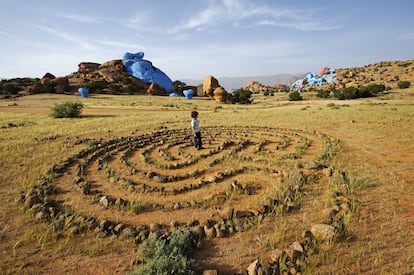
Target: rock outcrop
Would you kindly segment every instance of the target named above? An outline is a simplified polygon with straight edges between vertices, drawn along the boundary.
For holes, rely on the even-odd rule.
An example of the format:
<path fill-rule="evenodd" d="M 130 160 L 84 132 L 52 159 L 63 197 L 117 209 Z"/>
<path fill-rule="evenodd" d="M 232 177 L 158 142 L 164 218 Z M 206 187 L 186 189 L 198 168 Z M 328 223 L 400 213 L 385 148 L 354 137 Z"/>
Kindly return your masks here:
<path fill-rule="evenodd" d="M 206 76 L 203 81 L 203 88 L 204 94 L 208 96 L 213 99 L 214 99 L 214 90 L 219 87 L 220 87 L 218 80 L 214 77 L 209 75 L 210 76 Z"/>

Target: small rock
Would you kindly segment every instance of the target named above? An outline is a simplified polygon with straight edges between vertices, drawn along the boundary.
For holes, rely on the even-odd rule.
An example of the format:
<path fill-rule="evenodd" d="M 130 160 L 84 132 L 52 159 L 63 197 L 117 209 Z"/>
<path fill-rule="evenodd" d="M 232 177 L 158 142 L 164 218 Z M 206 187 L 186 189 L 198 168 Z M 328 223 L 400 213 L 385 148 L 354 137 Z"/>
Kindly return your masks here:
<path fill-rule="evenodd" d="M 251 217 L 254 216 L 254 213 L 250 211 L 246 210 L 240 210 L 235 212 L 237 213 L 235 214 L 236 218 L 240 219 L 241 218 Z"/>
<path fill-rule="evenodd" d="M 47 218 L 47 214 L 43 211 L 39 211 L 41 212 L 37 212 L 35 216 L 36 219 L 39 220 L 43 220 Z"/>
<path fill-rule="evenodd" d="M 334 172 L 332 167 L 330 167 L 322 169 L 322 173 L 326 176 L 328 177 L 332 177 L 333 176 L 333 172 Z"/>
<path fill-rule="evenodd" d="M 106 209 L 109 205 L 109 201 L 107 197 L 105 196 L 103 196 L 99 201 Z"/>
<path fill-rule="evenodd" d="M 157 232 L 161 230 L 161 226 L 159 224 L 155 223 L 151 223 L 149 226 L 149 231 L 152 232 Z"/>
<path fill-rule="evenodd" d="M 32 195 L 28 197 L 25 202 L 25 206 L 29 207 L 30 209 L 33 205 L 38 204 L 42 202 L 40 198 L 36 195 Z"/>
<path fill-rule="evenodd" d="M 70 227 L 68 231 L 70 235 L 75 235 L 79 234 L 80 231 L 79 226 L 75 225 L 71 227 Z"/>
<path fill-rule="evenodd" d="M 274 249 L 265 255 L 265 259 L 267 260 L 268 264 L 272 266 L 278 263 L 279 263 L 279 259 L 282 257 L 283 253 L 283 251 L 279 249 Z"/>
<path fill-rule="evenodd" d="M 121 237 L 124 238 L 134 238 L 137 234 L 136 230 L 132 228 L 128 227 L 127 227 L 122 230 L 122 232 Z"/>
<path fill-rule="evenodd" d="M 334 217 L 338 211 L 334 210 L 336 209 L 331 208 L 327 208 L 322 211 L 324 214 L 326 216 L 330 218 Z"/>
<path fill-rule="evenodd" d="M 99 225 L 99 227 L 103 230 L 107 230 L 111 225 L 111 223 L 107 220 L 102 220 Z"/>
<path fill-rule="evenodd" d="M 247 271 L 248 275 L 258 275 L 258 270 L 260 266 L 259 260 L 256 260 L 250 264 L 247 269 Z"/>
<path fill-rule="evenodd" d="M 197 226 L 195 226 L 191 228 L 191 232 L 197 236 L 197 237 L 201 239 L 202 238 L 205 236 L 204 227 L 199 225 Z"/>
<path fill-rule="evenodd" d="M 331 241 L 334 239 L 335 235 L 335 229 L 333 226 L 325 224 L 316 224 L 311 227 L 311 232 L 313 236 L 314 236 L 316 240 L 325 241 Z"/>
<path fill-rule="evenodd" d="M 175 229 L 179 227 L 179 225 L 178 221 L 174 220 L 170 222 L 170 226 L 173 228 L 175 228 Z"/>
<path fill-rule="evenodd" d="M 223 209 L 219 211 L 219 217 L 223 219 L 230 219 L 228 220 L 232 219 L 234 213 L 234 209 L 231 207 L 227 207 L 223 208 Z"/>
<path fill-rule="evenodd" d="M 117 235 L 118 234 L 126 227 L 125 224 L 119 223 L 121 224 L 119 224 L 114 227 L 114 231 Z"/>
<path fill-rule="evenodd" d="M 217 270 L 204 270 L 202 274 L 203 275 L 217 275 L 218 274 Z"/>
<path fill-rule="evenodd" d="M 297 241 L 293 242 L 293 244 L 292 242 L 291 247 L 293 250 L 302 254 L 304 251 L 302 245 Z"/>
<path fill-rule="evenodd" d="M 102 230 L 99 230 L 97 233 L 96 238 L 103 238 L 107 237 L 107 233 Z"/>
<path fill-rule="evenodd" d="M 216 231 L 214 227 L 210 227 L 204 226 L 204 230 L 206 237 L 207 238 L 213 239 L 212 238 L 216 237 Z"/>

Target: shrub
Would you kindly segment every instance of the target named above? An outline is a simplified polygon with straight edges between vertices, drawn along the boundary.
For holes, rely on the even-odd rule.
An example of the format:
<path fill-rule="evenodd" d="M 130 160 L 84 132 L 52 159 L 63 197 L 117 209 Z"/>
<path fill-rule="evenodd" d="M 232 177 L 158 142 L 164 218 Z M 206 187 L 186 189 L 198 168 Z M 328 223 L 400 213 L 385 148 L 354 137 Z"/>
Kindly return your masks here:
<path fill-rule="evenodd" d="M 397 83 L 398 87 L 398 88 L 403 89 L 409 88 L 411 84 L 410 81 L 401 81 Z"/>
<path fill-rule="evenodd" d="M 186 85 L 185 84 L 185 83 L 179 81 L 175 81 L 173 84 L 172 93 L 175 93 L 181 96 L 184 96 L 183 90 L 184 91 Z"/>
<path fill-rule="evenodd" d="M 158 238 L 156 234 L 151 234 L 147 240 L 143 242 L 140 249 L 140 253 L 146 264 L 142 267 L 135 270 L 132 274 L 166 274 L 164 275 L 173 274 L 183 274 L 181 275 L 190 274 L 196 274 L 196 267 L 195 260 L 191 258 L 193 250 L 190 235 L 190 231 L 184 231 L 178 230 L 173 232 L 169 241 L 165 239 Z"/>
<path fill-rule="evenodd" d="M 79 117 L 84 106 L 82 103 L 76 102 L 62 102 L 64 103 L 56 104 L 54 105 L 52 115 L 55 118 L 64 118 Z"/>
<path fill-rule="evenodd" d="M 91 93 L 98 92 L 107 87 L 108 85 L 109 84 L 105 81 L 93 81 L 84 85 L 84 87 L 88 89 L 90 92 Z"/>
<path fill-rule="evenodd" d="M 336 92 L 335 90 L 334 95 L 335 97 L 340 100 L 351 99 L 355 99 L 360 97 L 360 94 L 358 89 L 354 87 L 348 87 Z"/>
<path fill-rule="evenodd" d="M 252 99 L 251 98 L 253 93 L 251 91 L 242 89 L 238 89 L 236 90 L 235 90 L 231 93 L 228 94 L 229 99 L 232 104 L 238 103 L 241 104 L 250 104 L 252 103 Z"/>
<path fill-rule="evenodd" d="M 384 92 L 386 88 L 385 85 L 379 84 L 374 84 L 363 87 L 362 86 L 359 90 L 359 95 L 361 98 L 372 97 L 377 95 L 380 93 Z"/>
<path fill-rule="evenodd" d="M 291 92 L 289 95 L 289 101 L 299 101 L 303 100 L 303 98 L 298 91 L 293 91 L 295 92 Z"/>
<path fill-rule="evenodd" d="M 326 90 L 318 90 L 317 92 L 317 96 L 320 98 L 329 98 L 330 96 L 330 91 Z"/>
<path fill-rule="evenodd" d="M 338 91 L 334 91 L 334 95 L 337 99 L 341 100 L 350 99 L 364 98 L 377 96 L 380 93 L 384 92 L 387 88 L 385 85 L 379 84 L 373 84 L 368 86 L 360 87 L 359 89 L 355 87 L 348 87 Z"/>
<path fill-rule="evenodd" d="M 3 85 L 0 88 L 2 94 L 16 94 L 21 90 L 20 87 L 14 84 L 7 83 Z"/>

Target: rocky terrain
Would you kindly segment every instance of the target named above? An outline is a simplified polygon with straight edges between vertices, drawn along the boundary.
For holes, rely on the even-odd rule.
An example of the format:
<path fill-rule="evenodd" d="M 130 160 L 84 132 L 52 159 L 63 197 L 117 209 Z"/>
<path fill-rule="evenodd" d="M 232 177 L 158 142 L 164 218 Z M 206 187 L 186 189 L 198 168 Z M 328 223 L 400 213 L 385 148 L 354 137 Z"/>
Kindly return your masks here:
<path fill-rule="evenodd" d="M 166 95 L 167 93 L 155 83 L 146 83 L 128 74 L 126 71 L 122 60 L 112 60 L 102 64 L 90 62 L 81 62 L 78 66 L 78 70 L 70 75 L 60 77 L 56 77 L 50 73 L 46 73 L 41 79 L 21 78 L 17 78 L 0 81 L 0 88 L 2 96 L 13 96 L 43 93 L 56 93 L 61 94 L 66 93 L 73 94 L 78 92 L 79 87 L 87 87 L 91 93 L 104 94 L 135 94 Z M 391 88 L 397 88 L 399 81 L 407 81 L 414 82 L 414 63 L 412 59 L 405 61 L 384 61 L 362 67 L 348 68 L 341 68 L 335 69 L 337 76 L 337 82 L 315 87 L 305 87 L 304 91 L 315 89 L 330 89 L 334 87 L 338 89 L 349 87 L 359 87 L 371 84 L 383 84 Z M 287 83 L 276 83 L 273 85 L 267 85 L 263 84 L 258 81 L 252 81 L 242 88 L 257 93 L 273 93 L 290 91 Z M 198 91 L 197 95 L 203 95 Z"/>
<path fill-rule="evenodd" d="M 385 61 L 372 64 L 361 67 L 335 69 L 337 76 L 337 83 L 330 83 L 320 86 L 305 86 L 303 91 L 307 91 L 317 89 L 330 89 L 334 88 L 338 90 L 348 87 L 354 87 L 358 88 L 372 84 L 382 84 L 391 88 L 397 88 L 400 81 L 408 81 L 414 84 L 414 64 L 413 60 L 409 60 L 405 61 Z M 252 81 L 242 88 L 257 93 L 267 93 L 284 92 L 289 90 L 289 86 L 284 84 L 264 85 L 256 81 Z"/>

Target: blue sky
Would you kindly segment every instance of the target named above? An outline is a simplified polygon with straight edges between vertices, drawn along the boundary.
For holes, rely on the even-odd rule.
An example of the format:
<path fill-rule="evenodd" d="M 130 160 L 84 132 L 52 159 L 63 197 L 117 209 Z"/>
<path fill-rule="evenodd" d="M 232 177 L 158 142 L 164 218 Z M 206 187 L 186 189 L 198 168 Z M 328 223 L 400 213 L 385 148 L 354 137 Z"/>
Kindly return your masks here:
<path fill-rule="evenodd" d="M 379 1 L 375 0 L 349 0 L 345 1 L 305 0 L 149 0 L 81 0 L 0 0 L 0 78 L 25 77 L 40 77 L 49 72 L 57 76 L 63 76 L 78 70 L 78 63 L 85 61 L 101 63 L 114 59 L 121 59 L 124 53 L 143 51 L 146 58 L 167 74 L 172 80 L 187 79 L 201 79 L 208 74 L 218 77 L 231 76 L 254 76 L 284 73 L 303 73 L 314 71 L 323 66 L 334 68 L 355 67 L 382 61 L 414 59 L 414 0 Z"/>

